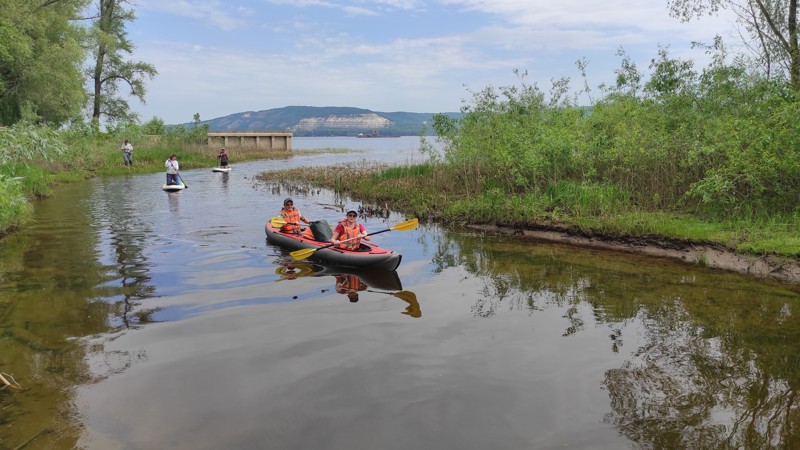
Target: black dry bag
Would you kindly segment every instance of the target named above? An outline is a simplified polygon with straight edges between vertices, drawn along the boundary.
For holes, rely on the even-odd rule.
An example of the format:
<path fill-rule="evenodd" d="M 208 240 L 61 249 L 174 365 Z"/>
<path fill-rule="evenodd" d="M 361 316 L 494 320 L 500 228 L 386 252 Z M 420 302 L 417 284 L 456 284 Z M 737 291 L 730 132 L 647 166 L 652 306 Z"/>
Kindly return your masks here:
<path fill-rule="evenodd" d="M 327 221 L 323 219 L 324 220 L 319 220 L 310 222 L 309 226 L 311 229 L 315 240 L 322 242 L 326 242 L 330 240 L 333 234 L 332 230 L 330 226 Z"/>

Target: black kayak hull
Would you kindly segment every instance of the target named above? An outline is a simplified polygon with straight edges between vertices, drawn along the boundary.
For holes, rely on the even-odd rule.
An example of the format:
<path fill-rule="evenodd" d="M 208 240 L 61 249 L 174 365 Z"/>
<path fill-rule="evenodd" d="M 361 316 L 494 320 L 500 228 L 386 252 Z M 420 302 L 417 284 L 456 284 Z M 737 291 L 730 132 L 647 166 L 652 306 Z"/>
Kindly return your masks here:
<path fill-rule="evenodd" d="M 269 242 L 291 251 L 310 248 L 320 249 L 312 253 L 311 259 L 327 264 L 341 267 L 362 268 L 374 268 L 394 271 L 400 264 L 402 256 L 392 251 L 377 246 L 373 244 L 362 241 L 362 248 L 366 251 L 352 251 L 333 247 L 321 248 L 329 243 L 315 241 L 296 234 L 285 233 L 274 227 L 269 221 L 265 226 L 265 233 Z"/>
<path fill-rule="evenodd" d="M 276 274 L 284 278 L 317 277 L 345 275 L 353 275 L 357 277 L 366 285 L 371 288 L 388 291 L 398 291 L 403 289 L 402 284 L 396 271 L 391 271 L 380 268 L 360 268 L 346 267 L 318 264 L 305 261 L 294 261 L 289 264 L 279 266 L 276 270 Z"/>

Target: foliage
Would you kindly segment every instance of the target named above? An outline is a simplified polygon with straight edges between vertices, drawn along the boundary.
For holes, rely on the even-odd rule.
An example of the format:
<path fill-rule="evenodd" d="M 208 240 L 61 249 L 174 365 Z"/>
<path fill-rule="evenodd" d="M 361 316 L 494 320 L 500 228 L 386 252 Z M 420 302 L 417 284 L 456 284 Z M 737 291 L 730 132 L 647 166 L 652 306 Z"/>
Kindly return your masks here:
<path fill-rule="evenodd" d="M 0 236 L 4 235 L 29 221 L 32 214 L 33 209 L 32 205 L 28 202 L 21 188 L 21 179 L 10 177 L 0 173 L 0 189 L 4 192 L 0 199 Z"/>
<path fill-rule="evenodd" d="M 51 123 L 57 125 L 79 116 L 85 101 L 85 95 L 81 65 L 85 55 L 82 45 L 82 30 L 71 22 L 85 5 L 85 0 L 67 0 L 44 2 L 22 2 L 14 0 L 0 0 L 0 82 L 0 125 L 11 125 L 21 120 Z"/>
<path fill-rule="evenodd" d="M 767 79 L 789 79 L 794 92 L 800 90 L 800 55 L 798 29 L 800 18 L 797 14 L 797 0 L 668 0 L 668 5 L 672 16 L 685 21 L 708 14 L 715 14 L 721 9 L 730 10 L 736 15 L 740 30 L 739 35 L 744 43 L 744 47 L 752 53 L 754 62 Z"/>
<path fill-rule="evenodd" d="M 203 144 L 207 142 L 208 124 L 190 127 L 184 126 L 173 126 L 165 129 L 162 135 L 164 142 L 169 145 L 199 144 Z"/>
<path fill-rule="evenodd" d="M 128 39 L 125 24 L 136 19 L 133 10 L 125 8 L 126 0 L 97 0 L 97 15 L 90 32 L 94 63 L 89 76 L 92 82 L 90 96 L 92 103 L 92 119 L 98 123 L 103 116 L 108 123 L 126 122 L 136 119 L 136 114 L 131 111 L 128 103 L 120 91 L 120 83 L 130 89 L 130 94 L 144 103 L 146 91 L 145 80 L 153 78 L 157 73 L 155 67 L 147 63 L 127 60 L 126 56 L 133 53 L 133 43 Z"/>
<path fill-rule="evenodd" d="M 26 163 L 38 160 L 50 160 L 66 153 L 67 147 L 56 130 L 50 127 L 35 126 L 28 123 L 21 122 L 0 131 L 0 164 L 4 165 L 19 162 Z"/>
<path fill-rule="evenodd" d="M 800 131 L 798 104 L 785 83 L 767 79 L 747 69 L 741 59 L 725 65 L 722 56 L 698 73 L 691 62 L 673 58 L 662 48 L 651 64 L 651 76 L 646 80 L 624 54 L 615 87 L 605 89 L 606 94 L 594 104 L 590 114 L 568 102 L 555 84 L 549 99 L 533 85 L 485 89 L 473 95 L 473 102 L 461 120 L 440 118 L 433 123 L 438 136 L 446 141 L 446 161 L 453 176 L 471 192 L 484 192 L 489 187 L 506 195 L 530 193 L 548 195 L 560 186 L 606 186 L 622 194 L 637 209 L 698 212 L 719 220 L 744 216 L 755 221 L 776 215 L 792 215 L 797 209 L 797 186 L 800 182 L 798 135 Z"/>
<path fill-rule="evenodd" d="M 147 135 L 161 135 L 165 134 L 166 130 L 164 120 L 158 117 L 153 117 L 151 120 L 144 124 L 143 124 L 141 128 L 143 133 Z"/>

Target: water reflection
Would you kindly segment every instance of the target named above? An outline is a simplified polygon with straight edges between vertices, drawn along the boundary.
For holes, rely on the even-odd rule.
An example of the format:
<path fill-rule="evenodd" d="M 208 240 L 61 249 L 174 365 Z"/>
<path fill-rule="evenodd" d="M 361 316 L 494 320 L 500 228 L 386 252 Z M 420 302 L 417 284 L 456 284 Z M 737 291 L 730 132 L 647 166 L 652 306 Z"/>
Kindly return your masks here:
<path fill-rule="evenodd" d="M 174 218 L 178 218 L 180 215 L 180 207 L 181 191 L 171 191 L 167 193 L 167 198 L 169 209 L 170 215 Z"/>
<path fill-rule="evenodd" d="M 368 292 L 373 292 L 387 294 L 400 299 L 408 304 L 405 310 L 401 314 L 407 315 L 414 318 L 420 318 L 422 315 L 421 309 L 415 293 L 410 291 L 404 290 L 393 292 L 378 291 L 367 289 Z"/>
<path fill-rule="evenodd" d="M 0 242 L 0 371 L 11 374 L 24 389 L 0 391 L 0 448 L 162 448 L 178 441 L 191 448 L 549 448 L 799 448 L 800 300 L 797 288 L 666 262 L 424 225 L 412 231 L 381 234 L 381 245 L 404 252 L 399 272 L 353 272 L 296 260 L 264 242 L 264 211 L 276 211 L 286 194 L 247 182 L 263 166 L 239 165 L 227 184 L 206 170 L 194 175 L 191 190 L 169 195 L 161 191 L 162 173 L 61 187 L 56 198 L 37 205 L 35 225 Z M 353 202 L 325 191 L 303 194 L 310 214 L 321 218 Z M 355 304 L 335 287 L 349 277 L 360 299 Z M 367 214 L 368 226 L 377 228 L 387 220 Z"/>
<path fill-rule="evenodd" d="M 458 264 L 484 280 L 484 289 L 470 308 L 476 317 L 489 317 L 515 308 L 535 313 L 555 308 L 562 311 L 563 337 L 568 338 L 585 332 L 588 321 L 607 325 L 611 353 L 619 353 L 625 334 L 632 334 L 641 343 L 620 367 L 606 371 L 603 384 L 609 395 L 611 410 L 604 418 L 630 440 L 652 448 L 800 448 L 800 297 L 786 285 L 763 283 L 757 286 L 741 276 L 713 271 L 693 270 L 690 277 L 680 266 L 629 256 L 607 255 L 602 265 L 585 258 L 585 253 L 568 247 L 525 245 L 511 238 L 484 239 L 468 233 L 450 233 L 437 244 L 434 260 L 438 271 Z"/>
<path fill-rule="evenodd" d="M 134 200 L 135 190 L 131 183 L 132 177 L 127 177 L 121 181 L 125 185 L 125 189 L 97 190 L 90 200 L 92 210 L 97 217 L 100 227 L 106 231 L 99 236 L 98 248 L 108 248 L 112 253 L 110 265 L 118 275 L 118 279 L 105 284 L 113 286 L 118 281 L 118 296 L 111 296 L 106 300 L 113 304 L 120 304 L 118 316 L 109 318 L 112 326 L 121 326 L 127 329 L 135 326 L 139 323 L 151 321 L 152 310 L 145 309 L 133 312 L 139 301 L 153 296 L 155 292 L 149 272 L 150 263 L 144 252 L 148 245 L 148 239 L 152 232 L 149 226 L 140 216 L 139 207 Z M 169 208 L 174 208 L 172 199 Z"/>
<path fill-rule="evenodd" d="M 337 293 L 345 295 L 353 303 L 358 302 L 359 298 L 359 291 L 367 290 L 368 286 L 360 280 L 357 276 L 350 274 L 340 274 L 335 276 L 336 281 L 335 288 Z"/>
<path fill-rule="evenodd" d="M 402 289 L 402 284 L 396 271 L 389 271 L 381 269 L 358 269 L 319 265 L 303 261 L 285 260 L 279 263 L 275 271 L 279 277 L 276 281 L 294 280 L 305 277 L 322 277 L 329 276 L 334 278 L 334 292 L 343 295 L 352 303 L 357 303 L 360 299 L 359 292 L 369 292 L 390 295 L 403 301 L 408 304 L 402 314 L 415 318 L 422 317 L 421 309 L 415 293 Z"/>

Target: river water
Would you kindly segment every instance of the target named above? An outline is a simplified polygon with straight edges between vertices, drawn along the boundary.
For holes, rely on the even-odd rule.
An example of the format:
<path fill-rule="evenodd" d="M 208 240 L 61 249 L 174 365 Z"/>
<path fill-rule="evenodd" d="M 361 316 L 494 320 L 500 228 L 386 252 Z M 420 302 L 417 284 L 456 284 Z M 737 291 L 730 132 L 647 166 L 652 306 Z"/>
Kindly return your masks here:
<path fill-rule="evenodd" d="M 358 203 L 315 188 L 292 191 L 254 179 L 263 170 L 374 160 L 402 163 L 423 160 L 416 138 L 294 138 L 295 149 L 350 148 L 353 153 L 297 154 L 287 159 L 236 163 L 234 152 L 229 175 L 202 169 L 181 172 L 189 188 L 180 193 L 162 193 L 163 174 L 97 179 L 61 187 L 53 198 L 37 203 L 32 227 L 0 241 L 0 371 L 12 377 L 23 389 L 0 389 L 0 448 L 175 449 L 486 449 L 755 448 L 800 446 L 800 290 L 796 287 L 666 261 L 483 234 L 431 224 L 375 235 L 374 242 L 404 255 L 397 273 L 351 273 L 292 258 L 266 242 L 263 227 L 288 195 L 305 215 L 334 222 Z M 407 219 L 394 211 L 361 219 L 374 232 Z M 337 291 L 337 283 L 351 275 L 364 279 L 357 303 Z"/>

